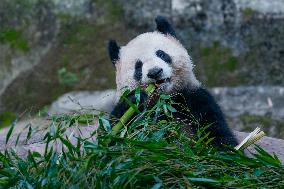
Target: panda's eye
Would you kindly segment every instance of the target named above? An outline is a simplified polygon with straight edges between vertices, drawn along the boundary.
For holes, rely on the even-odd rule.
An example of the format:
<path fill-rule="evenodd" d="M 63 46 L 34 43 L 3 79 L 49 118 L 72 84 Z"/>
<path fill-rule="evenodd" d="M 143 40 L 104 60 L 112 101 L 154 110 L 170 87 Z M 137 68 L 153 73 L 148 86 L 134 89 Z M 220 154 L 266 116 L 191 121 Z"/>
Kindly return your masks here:
<path fill-rule="evenodd" d="M 161 50 L 157 50 L 156 53 L 157 56 L 167 63 L 170 64 L 172 63 L 172 60 L 170 56 L 165 52 Z"/>
<path fill-rule="evenodd" d="M 136 81 L 140 81 L 142 78 L 142 68 L 143 64 L 142 61 L 138 60 L 137 60 L 135 64 L 135 67 L 134 78 Z"/>

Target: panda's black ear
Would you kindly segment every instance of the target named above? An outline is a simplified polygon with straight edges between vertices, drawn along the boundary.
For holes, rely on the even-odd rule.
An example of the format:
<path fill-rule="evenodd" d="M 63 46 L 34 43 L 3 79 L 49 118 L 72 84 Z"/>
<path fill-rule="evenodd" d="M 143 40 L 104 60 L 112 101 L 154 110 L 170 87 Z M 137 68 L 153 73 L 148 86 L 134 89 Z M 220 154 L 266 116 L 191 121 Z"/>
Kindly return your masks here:
<path fill-rule="evenodd" d="M 168 34 L 176 38 L 177 37 L 175 32 L 173 28 L 169 22 L 165 17 L 161 16 L 157 16 L 155 19 L 155 21 L 157 26 L 157 30 L 162 33 L 164 34 Z"/>
<path fill-rule="evenodd" d="M 117 44 L 115 40 L 109 40 L 108 45 L 108 52 L 111 60 L 114 65 L 119 58 L 119 54 L 120 48 Z"/>

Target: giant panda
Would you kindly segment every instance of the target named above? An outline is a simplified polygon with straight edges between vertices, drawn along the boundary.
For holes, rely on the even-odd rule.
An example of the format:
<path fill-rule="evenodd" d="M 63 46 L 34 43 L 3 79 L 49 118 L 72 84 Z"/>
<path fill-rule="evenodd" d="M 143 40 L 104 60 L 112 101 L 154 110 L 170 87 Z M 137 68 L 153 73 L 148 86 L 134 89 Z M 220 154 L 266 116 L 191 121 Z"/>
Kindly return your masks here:
<path fill-rule="evenodd" d="M 159 16 L 155 19 L 157 31 L 149 32 L 138 35 L 124 46 L 119 46 L 115 40 L 110 40 L 108 46 L 108 50 L 110 58 L 116 69 L 116 76 L 117 92 L 118 96 L 122 95 L 123 89 L 126 87 L 133 89 L 140 85 L 145 85 L 151 83 L 160 83 L 159 92 L 167 94 L 179 94 L 173 99 L 175 103 L 180 103 L 184 105 L 189 109 L 191 114 L 198 120 L 200 126 L 211 125 L 205 131 L 208 133 L 210 138 L 214 138 L 213 143 L 219 150 L 226 150 L 228 146 L 237 146 L 237 141 L 225 121 L 224 116 L 220 108 L 212 96 L 201 84 L 197 79 L 193 71 L 193 63 L 187 51 L 179 41 L 173 28 L 169 22 L 165 17 Z M 183 109 L 178 109 L 174 116 L 178 120 L 187 120 L 187 126 L 192 134 L 197 131 L 197 125 L 192 124 Z M 120 118 L 129 107 L 128 103 L 123 101 L 117 103 L 111 113 L 111 117 Z M 135 97 L 133 93 L 129 97 L 132 101 Z M 143 98 L 148 98 L 145 93 Z"/>

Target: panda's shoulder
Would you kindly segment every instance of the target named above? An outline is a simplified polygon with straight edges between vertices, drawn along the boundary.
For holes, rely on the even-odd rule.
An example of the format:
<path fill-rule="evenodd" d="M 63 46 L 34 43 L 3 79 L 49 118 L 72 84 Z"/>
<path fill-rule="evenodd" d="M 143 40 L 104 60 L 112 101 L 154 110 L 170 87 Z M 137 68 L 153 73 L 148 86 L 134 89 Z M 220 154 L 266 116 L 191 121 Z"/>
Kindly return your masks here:
<path fill-rule="evenodd" d="M 198 107 L 202 108 L 203 105 L 203 108 L 208 107 L 215 108 L 219 109 L 219 108 L 214 98 L 210 92 L 205 88 L 200 86 L 200 87 L 193 88 L 187 87 L 182 88 L 179 92 L 180 96 L 179 94 L 178 101 L 180 101 L 182 104 L 182 101 L 186 103 L 186 104 L 195 107 L 199 108 Z"/>

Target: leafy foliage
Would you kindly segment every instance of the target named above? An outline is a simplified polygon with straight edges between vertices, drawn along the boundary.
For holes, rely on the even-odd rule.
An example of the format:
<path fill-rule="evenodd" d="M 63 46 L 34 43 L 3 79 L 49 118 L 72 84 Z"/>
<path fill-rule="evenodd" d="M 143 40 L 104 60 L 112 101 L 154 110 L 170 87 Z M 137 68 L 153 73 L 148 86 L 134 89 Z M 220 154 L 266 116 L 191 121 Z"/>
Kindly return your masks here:
<path fill-rule="evenodd" d="M 60 84 L 67 85 L 71 85 L 71 86 L 75 84 L 78 80 L 78 78 L 76 74 L 68 71 L 67 70 L 64 66 L 64 68 L 62 68 L 59 70 L 58 71 L 58 76 Z"/>
<path fill-rule="evenodd" d="M 256 146 L 257 153 L 248 158 L 242 151 L 220 152 L 210 145 L 211 139 L 206 137 L 207 135 L 198 135 L 193 138 L 188 138 L 183 129 L 183 124 L 174 121 L 172 113 L 176 111 L 171 105 L 171 100 L 169 96 L 162 95 L 155 106 L 149 110 L 141 112 L 135 117 L 115 136 L 111 136 L 110 122 L 102 115 L 65 115 L 52 118 L 53 122 L 44 138 L 46 146 L 44 154 L 30 151 L 26 158 L 19 157 L 13 150 L 7 150 L 0 154 L 1 167 L 0 172 L 0 187 L 5 188 L 11 187 L 16 188 L 151 188 L 155 189 L 162 188 L 279 188 L 284 187 L 284 167 L 275 155 L 271 155 L 261 148 Z M 93 124 L 97 119 L 99 128 L 90 135 L 96 137 L 96 142 L 92 141 L 88 138 L 79 137 L 75 143 L 71 141 L 64 135 L 65 131 L 76 123 Z M 63 146 L 59 153 L 50 144 L 54 141 L 60 141 Z M 201 129 L 199 133 L 205 132 Z"/>
<path fill-rule="evenodd" d="M 7 43 L 13 48 L 19 50 L 23 52 L 28 52 L 29 50 L 29 45 L 27 39 L 24 38 L 22 33 L 21 32 L 14 29 L 9 28 L 9 29 L 4 30 L 0 30 L 0 43 Z"/>
<path fill-rule="evenodd" d="M 0 128 L 5 127 L 11 125 L 16 118 L 16 115 L 14 113 L 10 112 L 4 112 L 0 114 Z"/>

